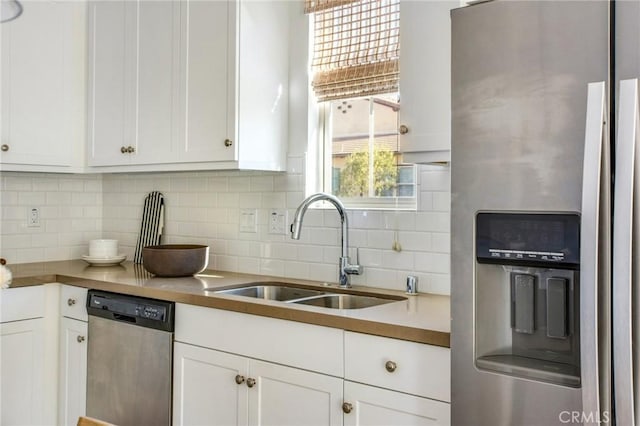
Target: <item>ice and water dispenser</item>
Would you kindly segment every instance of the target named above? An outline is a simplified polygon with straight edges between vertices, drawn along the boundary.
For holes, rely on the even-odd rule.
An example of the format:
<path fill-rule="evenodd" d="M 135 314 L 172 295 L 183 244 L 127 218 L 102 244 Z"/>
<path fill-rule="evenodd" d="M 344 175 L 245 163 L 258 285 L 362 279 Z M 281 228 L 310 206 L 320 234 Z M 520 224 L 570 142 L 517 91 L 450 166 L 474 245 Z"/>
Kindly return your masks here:
<path fill-rule="evenodd" d="M 475 246 L 476 253 L 475 284 L 475 364 L 478 369 L 573 387 L 580 387 L 579 301 L 580 217 L 576 214 L 481 212 L 476 215 Z"/>

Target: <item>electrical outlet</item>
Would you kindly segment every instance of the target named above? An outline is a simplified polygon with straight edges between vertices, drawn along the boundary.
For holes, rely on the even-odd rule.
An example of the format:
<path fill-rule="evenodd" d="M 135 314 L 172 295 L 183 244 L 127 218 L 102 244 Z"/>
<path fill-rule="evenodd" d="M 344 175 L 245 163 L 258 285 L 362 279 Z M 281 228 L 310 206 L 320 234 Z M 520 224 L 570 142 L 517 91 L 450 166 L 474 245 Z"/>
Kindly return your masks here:
<path fill-rule="evenodd" d="M 27 214 L 27 226 L 30 227 L 40 227 L 40 211 L 38 207 L 32 207 L 28 209 Z"/>
<path fill-rule="evenodd" d="M 286 234 L 287 224 L 287 211 L 282 209 L 272 209 L 269 213 L 269 227 L 268 233 L 281 235 L 282 234 Z"/>

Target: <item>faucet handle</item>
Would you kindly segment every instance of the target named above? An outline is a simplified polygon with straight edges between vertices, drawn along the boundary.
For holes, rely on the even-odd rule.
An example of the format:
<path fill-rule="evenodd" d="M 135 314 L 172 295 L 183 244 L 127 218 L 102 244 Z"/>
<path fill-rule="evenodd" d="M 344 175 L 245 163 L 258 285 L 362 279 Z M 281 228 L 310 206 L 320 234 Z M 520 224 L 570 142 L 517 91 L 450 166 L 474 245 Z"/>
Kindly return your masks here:
<path fill-rule="evenodd" d="M 352 264 L 348 261 L 346 266 L 345 266 L 344 270 L 346 274 L 355 275 L 361 275 L 363 271 L 363 267 L 359 264 L 359 248 L 356 247 L 356 263 Z"/>

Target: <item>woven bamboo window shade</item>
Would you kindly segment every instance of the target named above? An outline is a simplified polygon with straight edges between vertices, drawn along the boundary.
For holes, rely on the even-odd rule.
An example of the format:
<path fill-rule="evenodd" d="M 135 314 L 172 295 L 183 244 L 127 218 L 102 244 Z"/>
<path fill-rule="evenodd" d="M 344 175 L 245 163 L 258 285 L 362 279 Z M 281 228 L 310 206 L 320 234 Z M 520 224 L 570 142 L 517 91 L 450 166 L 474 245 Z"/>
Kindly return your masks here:
<path fill-rule="evenodd" d="M 312 64 L 313 78 L 312 85 L 319 101 L 349 98 L 398 91 L 399 74 L 399 0 L 306 0 L 305 11 L 314 14 L 314 55 Z"/>

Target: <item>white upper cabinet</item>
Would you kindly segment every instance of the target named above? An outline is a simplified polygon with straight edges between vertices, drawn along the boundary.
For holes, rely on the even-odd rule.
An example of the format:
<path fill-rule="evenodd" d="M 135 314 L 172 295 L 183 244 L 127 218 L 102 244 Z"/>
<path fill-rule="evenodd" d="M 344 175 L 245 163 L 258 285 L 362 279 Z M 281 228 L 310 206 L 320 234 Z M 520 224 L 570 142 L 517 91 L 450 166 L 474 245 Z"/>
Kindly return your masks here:
<path fill-rule="evenodd" d="M 226 1 L 182 1 L 183 26 L 185 35 L 181 46 L 180 75 L 185 77 L 180 79 L 180 121 L 181 129 L 178 141 L 182 149 L 179 157 L 180 161 L 194 162 L 203 161 L 236 161 L 236 150 L 233 145 L 235 137 L 234 130 L 234 103 L 233 78 L 235 70 L 233 59 L 234 39 L 230 31 L 235 27 L 232 20 L 235 14 L 234 4 Z"/>
<path fill-rule="evenodd" d="M 177 74 L 177 45 L 179 38 L 179 16 L 175 11 L 179 9 L 179 4 L 168 1 L 142 1 L 138 2 L 110 1 L 90 2 L 89 16 L 90 22 L 89 51 L 90 90 L 89 97 L 89 137 L 90 145 L 89 166 L 162 163 L 175 159 L 172 142 L 177 130 L 174 117 L 177 106 L 177 82 L 174 78 Z"/>
<path fill-rule="evenodd" d="M 86 3 L 82 1 L 70 1 L 60 2 L 45 0 L 24 3 L 24 13 L 16 20 L 0 25 L 1 42 L 0 55 L 1 64 L 0 153 L 0 166 L 1 170 L 20 171 L 75 172 L 83 169 L 85 138 Z"/>
<path fill-rule="evenodd" d="M 458 1 L 443 0 L 445 1 L 401 1 L 400 10 L 400 44 L 401 48 L 400 59 L 400 117 L 401 149 L 404 161 L 410 163 L 448 162 L 450 158 L 451 134 L 450 128 L 451 110 L 450 47 L 450 10 L 461 5 Z"/>
<path fill-rule="evenodd" d="M 89 104 L 90 166 L 98 166 L 101 171 L 124 171 L 232 169 L 284 170 L 287 142 L 288 105 L 287 101 L 288 71 L 289 3 L 284 1 L 138 1 L 126 2 L 95 1 L 90 3 L 89 48 L 90 87 Z"/>

